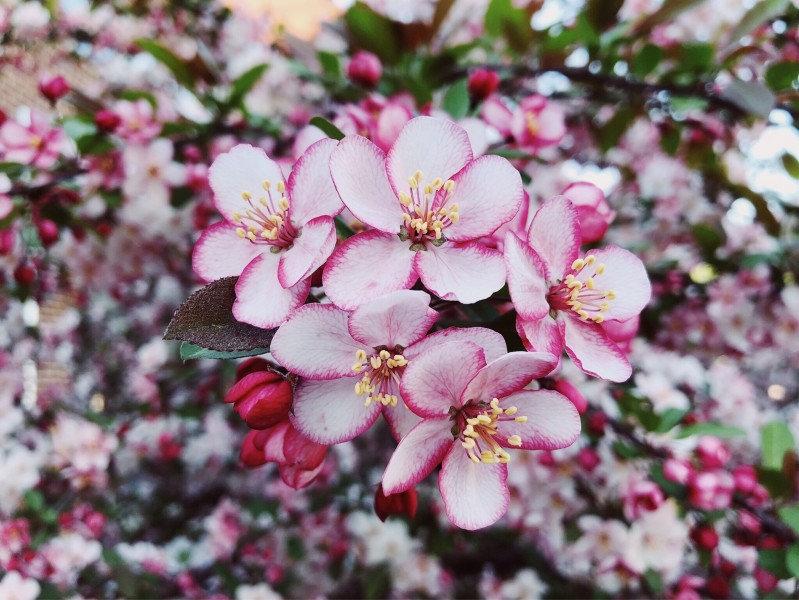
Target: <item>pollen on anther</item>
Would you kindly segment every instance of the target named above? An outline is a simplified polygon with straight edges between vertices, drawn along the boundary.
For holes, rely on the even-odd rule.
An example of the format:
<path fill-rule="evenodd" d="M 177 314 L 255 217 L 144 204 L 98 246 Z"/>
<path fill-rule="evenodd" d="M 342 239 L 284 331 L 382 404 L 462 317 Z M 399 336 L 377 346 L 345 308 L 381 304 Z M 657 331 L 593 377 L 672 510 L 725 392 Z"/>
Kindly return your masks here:
<path fill-rule="evenodd" d="M 517 447 L 522 445 L 522 440 L 520 436 L 518 435 L 511 435 L 507 440 L 508 444 L 513 446 L 517 446 Z"/>
<path fill-rule="evenodd" d="M 582 259 L 577 258 L 572 264 L 572 270 L 578 271 L 584 267 L 586 263 L 583 259 Z"/>
<path fill-rule="evenodd" d="M 279 181 L 277 184 L 277 191 L 282 194 L 285 190 L 285 184 L 283 181 Z"/>

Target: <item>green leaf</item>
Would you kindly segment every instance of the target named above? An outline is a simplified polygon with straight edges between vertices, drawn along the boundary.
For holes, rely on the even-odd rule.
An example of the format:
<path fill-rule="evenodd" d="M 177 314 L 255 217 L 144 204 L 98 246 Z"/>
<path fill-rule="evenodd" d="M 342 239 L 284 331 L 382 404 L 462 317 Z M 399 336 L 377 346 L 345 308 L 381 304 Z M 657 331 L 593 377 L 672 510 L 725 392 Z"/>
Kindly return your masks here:
<path fill-rule="evenodd" d="M 258 82 L 269 67 L 267 64 L 259 64 L 246 71 L 241 75 L 232 83 L 230 95 L 228 101 L 229 105 L 237 105 Z"/>
<path fill-rule="evenodd" d="M 235 288 L 237 277 L 226 277 L 215 281 L 195 292 L 177 309 L 164 334 L 164 339 L 184 341 L 205 348 L 222 352 L 237 352 L 268 348 L 276 330 L 268 330 L 237 321 L 232 312 L 232 306 L 236 299 Z"/>
<path fill-rule="evenodd" d="M 778 513 L 781 520 L 798 534 L 799 532 L 799 504 L 793 504 L 778 508 Z"/>
<path fill-rule="evenodd" d="M 633 118 L 633 114 L 630 108 L 625 106 L 620 108 L 601 128 L 599 134 L 599 142 L 602 149 L 606 151 L 613 147 L 615 147 L 622 136 L 632 122 Z"/>
<path fill-rule="evenodd" d="M 656 431 L 661 433 L 669 431 L 679 424 L 685 416 L 691 411 L 677 408 L 669 408 L 660 416 L 660 420 L 657 426 Z"/>
<path fill-rule="evenodd" d="M 339 57 L 334 53 L 323 51 L 317 51 L 317 58 L 322 69 L 323 75 L 327 78 L 335 81 L 341 77 L 341 66 Z"/>
<path fill-rule="evenodd" d="M 545 50 L 551 52 L 561 51 L 572 45 L 589 46 L 595 46 L 599 44 L 600 38 L 584 14 L 580 14 L 574 26 L 564 29 L 557 34 L 546 39 L 544 46 Z"/>
<path fill-rule="evenodd" d="M 775 104 L 775 98 L 773 93 L 761 83 L 754 81 L 746 81 L 736 80 L 725 87 L 720 96 L 737 106 L 745 112 L 765 118 L 769 115 Z"/>
<path fill-rule="evenodd" d="M 97 127 L 91 118 L 86 116 L 77 116 L 75 117 L 69 117 L 63 120 L 62 126 L 67 136 L 74 140 L 78 140 L 84 137 L 91 136 L 97 133 Z"/>
<path fill-rule="evenodd" d="M 226 352 L 207 349 L 187 342 L 182 342 L 180 349 L 180 357 L 184 362 L 195 359 L 234 359 L 265 354 L 269 352 L 269 348 L 256 348 L 249 350 Z"/>
<path fill-rule="evenodd" d="M 786 152 L 781 156 L 782 163 L 786 171 L 794 178 L 799 179 L 799 161 L 796 157 L 791 154 Z"/>
<path fill-rule="evenodd" d="M 795 62 L 777 62 L 770 65 L 767 69 L 765 75 L 765 79 L 772 90 L 779 91 L 788 90 L 794 88 L 799 80 L 799 63 Z"/>
<path fill-rule="evenodd" d="M 401 47 L 400 38 L 394 23 L 385 17 L 377 13 L 361 2 L 357 2 L 344 14 L 344 20 L 351 38 L 357 47 L 373 52 L 385 62 L 389 64 L 395 64 L 401 56 Z"/>
<path fill-rule="evenodd" d="M 442 108 L 451 115 L 454 120 L 458 120 L 464 118 L 468 113 L 470 100 L 467 85 L 467 80 L 464 79 L 457 82 L 450 87 L 445 94 L 442 100 Z"/>
<path fill-rule="evenodd" d="M 178 82 L 185 87 L 191 89 L 193 84 L 193 77 L 187 65 L 170 50 L 154 41 L 149 39 L 136 39 L 136 45 L 144 51 L 150 54 L 169 69 L 173 74 Z"/>
<path fill-rule="evenodd" d="M 320 116 L 316 116 L 309 120 L 309 124 L 315 126 L 321 130 L 330 138 L 336 140 L 342 140 L 346 135 L 332 123 L 326 119 Z"/>
<path fill-rule="evenodd" d="M 785 423 L 778 421 L 774 421 L 765 425 L 761 430 L 761 444 L 762 462 L 763 466 L 769 469 L 781 470 L 783 465 L 783 460 L 786 453 L 794 450 L 795 446 L 795 441 L 788 427 Z"/>
<path fill-rule="evenodd" d="M 681 61 L 679 66 L 682 70 L 693 71 L 703 71 L 709 68 L 713 62 L 714 52 L 714 48 L 711 44 L 697 43 L 684 43 L 681 48 Z"/>
<path fill-rule="evenodd" d="M 790 4 L 790 0 L 758 0 L 752 7 L 741 19 L 738 23 L 729 33 L 727 38 L 730 46 L 739 43 L 742 38 L 750 34 L 761 25 L 774 18 L 779 16 L 785 12 Z"/>
<path fill-rule="evenodd" d="M 729 426 L 717 423 L 704 422 L 685 426 L 678 431 L 675 437 L 677 439 L 682 439 L 697 435 L 702 435 L 713 436 L 723 438 L 736 437 L 745 435 L 745 431 L 737 427 Z"/>
<path fill-rule="evenodd" d="M 785 565 L 787 569 L 792 577 L 799 577 L 799 543 L 795 543 L 787 549 L 785 559 Z"/>
<path fill-rule="evenodd" d="M 531 20 L 526 11 L 513 5 L 512 0 L 492 0 L 486 11 L 484 23 L 486 33 L 494 37 L 506 39 L 511 48 L 519 52 L 523 52 L 528 49 L 534 39 L 535 35 L 531 25 Z"/>
<path fill-rule="evenodd" d="M 26 491 L 23 497 L 26 508 L 36 513 L 41 512 L 45 507 L 45 500 L 43 494 L 38 490 L 33 489 Z"/>
<path fill-rule="evenodd" d="M 506 158 L 510 160 L 521 159 L 529 160 L 535 158 L 530 153 L 512 148 L 496 148 L 488 151 L 487 154 L 490 154 Z"/>
<path fill-rule="evenodd" d="M 758 556 L 758 565 L 775 576 L 781 579 L 786 579 L 791 576 L 786 566 L 786 551 L 783 549 L 760 549 Z"/>
<path fill-rule="evenodd" d="M 703 1 L 704 0 L 670 0 L 663 3 L 659 9 L 644 19 L 636 28 L 637 33 L 647 31 L 657 25 L 666 21 L 671 20 L 682 12 Z"/>
<path fill-rule="evenodd" d="M 647 44 L 634 56 L 631 68 L 632 72 L 637 78 L 642 79 L 654 71 L 664 56 L 664 51 L 658 46 L 651 44 Z"/>
<path fill-rule="evenodd" d="M 659 573 L 651 568 L 645 571 L 644 575 L 644 579 L 647 584 L 652 592 L 656 594 L 660 594 L 663 589 L 663 582 L 661 577 Z"/>
<path fill-rule="evenodd" d="M 352 236 L 356 233 L 348 224 L 343 221 L 340 216 L 334 217 L 334 222 L 336 229 L 337 236 L 345 240 Z"/>

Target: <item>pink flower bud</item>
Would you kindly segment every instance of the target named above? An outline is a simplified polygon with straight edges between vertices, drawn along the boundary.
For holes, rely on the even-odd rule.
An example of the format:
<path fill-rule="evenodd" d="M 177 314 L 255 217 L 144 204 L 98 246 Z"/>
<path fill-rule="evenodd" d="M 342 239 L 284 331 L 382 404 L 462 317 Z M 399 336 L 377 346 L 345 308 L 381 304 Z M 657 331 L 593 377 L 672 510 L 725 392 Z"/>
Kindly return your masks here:
<path fill-rule="evenodd" d="M 583 243 L 593 243 L 601 240 L 615 216 L 615 212 L 611 209 L 601 189 L 593 184 L 586 182 L 578 182 L 570 184 L 560 193 L 567 197 L 574 205 L 577 210 L 581 228 Z"/>
<path fill-rule="evenodd" d="M 347 73 L 350 80 L 357 84 L 367 87 L 374 87 L 379 81 L 382 75 L 382 65 L 380 60 L 376 55 L 366 51 L 356 51 L 348 66 Z"/>
<path fill-rule="evenodd" d="M 690 534 L 692 540 L 699 549 L 710 551 L 714 550 L 718 546 L 719 538 L 718 534 L 712 525 L 704 524 L 695 527 Z"/>
<path fill-rule="evenodd" d="M 717 469 L 723 467 L 730 458 L 730 452 L 718 438 L 710 436 L 703 436 L 700 440 L 695 451 L 700 462 L 705 469 Z"/>
<path fill-rule="evenodd" d="M 689 503 L 703 510 L 719 510 L 728 508 L 731 504 L 734 487 L 733 477 L 725 471 L 718 470 L 693 474 L 689 480 L 688 486 L 689 490 Z"/>
<path fill-rule="evenodd" d="M 71 89 L 67 81 L 61 76 L 56 76 L 52 77 L 45 77 L 40 80 L 39 85 L 39 92 L 51 102 L 55 102 L 56 101 L 68 93 Z"/>
<path fill-rule="evenodd" d="M 121 124 L 121 117 L 112 111 L 106 109 L 102 109 L 95 114 L 95 123 L 100 131 L 107 132 L 112 132 Z"/>
<path fill-rule="evenodd" d="M 664 475 L 667 480 L 685 485 L 693 473 L 693 467 L 686 461 L 679 459 L 670 458 L 664 461 L 663 468 Z"/>
<path fill-rule="evenodd" d="M 40 219 L 36 224 L 38 233 L 43 246 L 49 247 L 59 240 L 59 233 L 58 226 L 51 219 Z"/>
<path fill-rule="evenodd" d="M 625 493 L 623 501 L 623 509 L 625 517 L 630 521 L 637 519 L 644 513 L 656 510 L 664 502 L 664 495 L 659 486 L 653 482 L 645 480 L 633 482 L 628 488 Z"/>
<path fill-rule="evenodd" d="M 590 473 L 600 464 L 601 460 L 597 452 L 592 448 L 582 448 L 577 456 L 578 463 L 583 469 Z"/>
<path fill-rule="evenodd" d="M 777 576 L 757 565 L 754 572 L 754 577 L 760 591 L 766 593 L 773 591 L 777 586 L 779 580 Z"/>
<path fill-rule="evenodd" d="M 468 82 L 468 91 L 470 95 L 474 100 L 479 102 L 484 100 L 496 91 L 499 85 L 499 77 L 496 72 L 486 69 L 477 69 L 469 75 Z"/>
<path fill-rule="evenodd" d="M 578 388 L 571 383 L 560 378 L 554 385 L 554 389 L 568 398 L 572 403 L 580 414 L 584 414 L 586 412 L 588 405 L 587 401 Z"/>
<path fill-rule="evenodd" d="M 374 500 L 374 510 L 378 517 L 384 522 L 391 515 L 407 514 L 412 520 L 417 512 L 418 500 L 416 489 L 412 487 L 406 491 L 386 496 L 384 493 L 381 483 L 377 488 Z"/>
<path fill-rule="evenodd" d="M 749 494 L 754 490 L 757 485 L 757 473 L 752 465 L 739 465 L 733 471 L 733 476 L 736 490 L 744 494 Z"/>
<path fill-rule="evenodd" d="M 225 397 L 225 403 L 234 403 L 234 409 L 252 429 L 266 429 L 286 419 L 292 402 L 292 388 L 288 381 L 279 373 L 270 370 L 249 373 L 234 385 Z"/>

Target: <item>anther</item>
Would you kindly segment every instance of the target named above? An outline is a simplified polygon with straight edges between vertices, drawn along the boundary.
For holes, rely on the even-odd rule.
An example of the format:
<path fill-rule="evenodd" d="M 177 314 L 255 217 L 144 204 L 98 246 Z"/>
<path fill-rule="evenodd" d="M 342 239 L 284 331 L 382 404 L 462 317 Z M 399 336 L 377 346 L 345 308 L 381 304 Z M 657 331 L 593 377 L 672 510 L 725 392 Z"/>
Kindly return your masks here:
<path fill-rule="evenodd" d="M 277 184 L 277 191 L 282 194 L 285 190 L 285 184 L 283 181 L 279 181 Z"/>
<path fill-rule="evenodd" d="M 508 444 L 509 444 L 513 446 L 517 446 L 517 447 L 522 445 L 522 440 L 520 436 L 518 435 L 511 435 L 507 440 Z"/>

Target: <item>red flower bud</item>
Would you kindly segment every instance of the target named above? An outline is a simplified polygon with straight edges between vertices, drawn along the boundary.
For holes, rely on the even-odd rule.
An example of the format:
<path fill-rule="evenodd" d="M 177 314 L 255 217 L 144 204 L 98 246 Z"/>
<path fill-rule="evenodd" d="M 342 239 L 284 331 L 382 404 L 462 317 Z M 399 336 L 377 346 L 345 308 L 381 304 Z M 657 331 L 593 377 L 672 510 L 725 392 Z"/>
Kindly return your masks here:
<path fill-rule="evenodd" d="M 246 467 L 253 468 L 266 464 L 267 460 L 264 453 L 264 444 L 266 440 L 263 431 L 250 431 L 245 437 L 242 448 L 240 452 L 240 460 Z"/>
<path fill-rule="evenodd" d="M 44 247 L 49 247 L 59 240 L 59 233 L 58 226 L 52 220 L 46 219 L 41 219 L 36 224 L 36 225 L 40 239 Z"/>
<path fill-rule="evenodd" d="M 499 83 L 499 77 L 496 72 L 485 69 L 477 69 L 471 73 L 468 79 L 468 90 L 471 97 L 476 101 L 483 101 L 497 90 Z"/>
<path fill-rule="evenodd" d="M 695 527 L 690 534 L 691 539 L 698 548 L 704 550 L 712 551 L 718 546 L 719 536 L 712 525 L 703 524 Z"/>
<path fill-rule="evenodd" d="M 291 406 L 293 394 L 290 383 L 280 374 L 271 370 L 250 373 L 244 377 L 233 386 L 225 398 L 225 403 L 234 403 L 234 409 L 249 426 L 254 429 L 266 429 L 286 419 Z"/>
<path fill-rule="evenodd" d="M 374 501 L 374 505 L 375 513 L 384 523 L 388 516 L 398 514 L 406 514 L 412 519 L 415 517 L 418 504 L 418 496 L 415 488 L 411 488 L 405 491 L 387 496 L 383 493 L 382 482 L 377 488 Z"/>
<path fill-rule="evenodd" d="M 67 81 L 61 76 L 57 76 L 53 77 L 46 77 L 39 81 L 39 92 L 51 102 L 55 102 L 56 101 L 68 93 L 71 89 Z"/>
<path fill-rule="evenodd" d="M 95 123 L 100 131 L 107 132 L 112 132 L 121 124 L 121 117 L 112 111 L 106 109 L 102 109 L 95 114 Z"/>
<path fill-rule="evenodd" d="M 350 80 L 365 87 L 374 87 L 379 81 L 382 75 L 382 65 L 380 59 L 374 54 L 364 51 L 357 51 L 353 56 L 348 66 L 347 73 Z"/>

